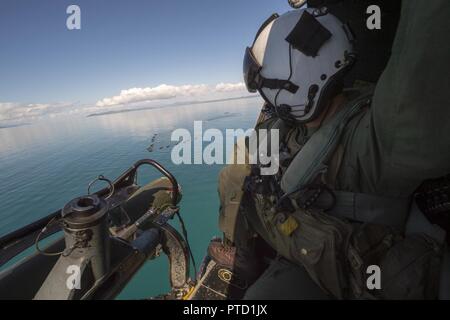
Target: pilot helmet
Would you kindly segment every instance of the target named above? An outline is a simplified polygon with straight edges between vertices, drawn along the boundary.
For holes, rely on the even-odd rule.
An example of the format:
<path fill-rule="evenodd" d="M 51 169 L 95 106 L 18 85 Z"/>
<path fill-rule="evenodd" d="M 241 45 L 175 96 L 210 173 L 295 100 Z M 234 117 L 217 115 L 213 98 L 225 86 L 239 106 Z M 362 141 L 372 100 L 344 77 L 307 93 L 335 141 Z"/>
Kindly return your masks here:
<path fill-rule="evenodd" d="M 279 117 L 302 123 L 310 122 L 320 115 L 331 99 L 342 89 L 343 77 L 354 63 L 356 56 L 352 44 L 354 40 L 350 29 L 324 7 L 320 9 L 309 8 L 290 11 L 282 15 L 273 14 L 260 28 L 251 47 L 247 47 L 244 58 L 243 70 L 246 87 L 249 92 L 254 92 L 258 91 L 267 103 L 272 106 Z"/>

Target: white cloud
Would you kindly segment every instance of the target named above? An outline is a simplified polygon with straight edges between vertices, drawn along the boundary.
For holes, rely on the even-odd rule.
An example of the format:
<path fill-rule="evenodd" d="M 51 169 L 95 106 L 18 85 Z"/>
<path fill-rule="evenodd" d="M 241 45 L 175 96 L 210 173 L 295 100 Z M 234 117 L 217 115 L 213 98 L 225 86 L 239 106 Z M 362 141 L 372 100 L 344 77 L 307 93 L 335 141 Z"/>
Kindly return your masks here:
<path fill-rule="evenodd" d="M 247 88 L 245 88 L 245 84 L 241 82 L 242 83 L 220 83 L 215 86 L 215 90 L 218 92 L 226 92 L 239 91 L 243 91 Z"/>
<path fill-rule="evenodd" d="M 49 104 L 37 103 L 15 103 L 11 102 L 1 103 L 0 101 L 0 122 L 18 122 L 21 120 L 34 120 L 49 114 L 56 114 L 65 112 L 72 108 L 74 104 L 62 103 Z"/>
<path fill-rule="evenodd" d="M 163 84 L 156 87 L 134 88 L 126 90 L 122 90 L 119 95 L 108 98 L 104 98 L 96 103 L 96 106 L 100 107 L 121 105 L 138 102 L 144 102 L 167 99 L 191 96 L 204 96 L 213 95 L 216 93 L 239 91 L 243 91 L 245 87 L 243 83 L 220 83 L 215 86 L 210 86 L 202 84 L 198 85 L 191 85 L 175 86 Z"/>
<path fill-rule="evenodd" d="M 104 98 L 98 101 L 93 105 L 84 105 L 72 103 L 32 103 L 0 102 L 0 126 L 27 123 L 46 117 L 54 117 L 64 115 L 85 115 L 96 112 L 117 111 L 156 104 L 160 101 L 165 100 L 171 100 L 176 103 L 186 101 L 191 101 L 192 97 L 196 97 L 195 101 L 226 98 L 241 96 L 248 94 L 243 83 L 220 83 L 216 85 L 207 85 L 203 84 L 193 85 L 185 85 L 177 86 L 162 84 L 155 87 L 133 88 L 120 91 L 119 95 Z"/>

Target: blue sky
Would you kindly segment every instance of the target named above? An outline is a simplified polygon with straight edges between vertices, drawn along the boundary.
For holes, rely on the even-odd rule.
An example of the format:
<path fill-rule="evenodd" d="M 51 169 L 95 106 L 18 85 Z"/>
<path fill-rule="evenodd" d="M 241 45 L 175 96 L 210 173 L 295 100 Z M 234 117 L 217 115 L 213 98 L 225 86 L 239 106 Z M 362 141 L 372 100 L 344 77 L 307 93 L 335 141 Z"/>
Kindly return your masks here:
<path fill-rule="evenodd" d="M 0 103 L 94 103 L 102 98 L 116 96 L 121 90 L 136 87 L 154 87 L 163 83 L 172 85 L 197 84 L 236 83 L 242 81 L 242 58 L 245 46 L 250 44 L 258 27 L 273 12 L 282 13 L 290 9 L 286 0 L 228 0 L 224 1 L 202 0 L 181 1 L 123 0 L 52 0 L 0 0 Z M 66 27 L 66 7 L 71 4 L 78 4 L 81 9 L 82 30 L 70 31 Z"/>

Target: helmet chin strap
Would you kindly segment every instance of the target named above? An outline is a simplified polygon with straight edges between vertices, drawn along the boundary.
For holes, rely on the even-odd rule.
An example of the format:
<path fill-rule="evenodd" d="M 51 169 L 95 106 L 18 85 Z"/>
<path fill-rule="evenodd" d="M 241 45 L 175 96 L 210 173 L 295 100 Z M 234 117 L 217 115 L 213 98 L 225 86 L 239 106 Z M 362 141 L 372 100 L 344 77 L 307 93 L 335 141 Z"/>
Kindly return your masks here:
<path fill-rule="evenodd" d="M 277 116 L 281 119 L 285 121 L 294 122 L 294 123 L 298 121 L 297 120 L 292 114 L 291 111 L 293 106 L 285 104 L 283 104 L 275 108 Z M 305 104 L 300 104 L 302 105 L 295 105 L 298 106 L 305 106 Z"/>
<path fill-rule="evenodd" d="M 283 89 L 284 88 L 280 88 L 276 94 L 274 100 L 274 104 L 275 110 L 279 118 L 284 118 L 286 115 L 288 119 L 292 119 L 292 117 L 290 113 L 291 107 L 287 105 L 284 105 L 278 106 L 277 102 L 279 94 L 280 94 Z M 291 78 L 293 73 L 292 64 L 292 47 L 290 43 L 289 46 L 289 75 L 288 80 L 289 82 Z M 281 107 L 283 107 L 282 110 L 277 110 Z M 298 86 L 297 85 L 297 89 L 296 92 L 298 90 Z"/>
<path fill-rule="evenodd" d="M 308 104 L 304 104 L 292 105 L 283 104 L 275 108 L 278 117 L 283 120 L 291 121 L 299 123 L 299 121 L 296 117 L 292 115 L 292 108 L 304 106 L 306 108 L 297 111 L 304 111 L 303 117 L 308 112 L 306 111 Z M 323 110 L 318 116 L 313 119 L 309 121 L 304 122 L 307 127 L 316 127 L 320 128 L 327 117 L 330 113 L 331 109 L 334 109 L 334 99 L 331 99 L 323 109 Z M 331 112 L 331 114 L 333 113 L 335 112 Z"/>

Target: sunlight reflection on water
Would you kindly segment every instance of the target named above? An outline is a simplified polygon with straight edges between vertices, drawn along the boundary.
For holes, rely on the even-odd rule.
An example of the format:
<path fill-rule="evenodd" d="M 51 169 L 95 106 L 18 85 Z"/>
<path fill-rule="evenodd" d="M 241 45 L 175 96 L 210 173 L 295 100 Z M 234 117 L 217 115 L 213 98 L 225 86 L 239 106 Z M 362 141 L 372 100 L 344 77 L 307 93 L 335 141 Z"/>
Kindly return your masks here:
<path fill-rule="evenodd" d="M 193 121 L 203 119 L 205 128 L 213 127 L 221 130 L 253 127 L 261 105 L 261 99 L 247 99 L 141 111 L 85 118 L 77 117 L 44 121 L 28 126 L 0 129 L 0 212 L 0 236 L 58 209 L 71 199 L 85 193 L 88 182 L 98 175 L 102 174 L 113 179 L 139 159 L 144 158 L 152 158 L 164 164 L 177 178 L 183 189 L 183 197 L 181 209 L 187 223 L 191 244 L 198 264 L 203 256 L 209 239 L 214 235 L 218 235 L 217 224 L 218 207 L 217 186 L 217 175 L 222 165 L 174 165 L 170 160 L 170 148 L 164 147 L 170 144 L 171 131 L 178 128 L 193 129 Z M 167 266 L 165 259 L 159 259 L 146 265 L 123 291 L 120 298 L 140 298 L 162 293 L 168 289 Z M 150 153 L 146 150 L 154 134 L 158 134 L 155 143 L 154 151 Z M 146 171 L 141 178 L 146 181 L 156 175 Z"/>

